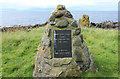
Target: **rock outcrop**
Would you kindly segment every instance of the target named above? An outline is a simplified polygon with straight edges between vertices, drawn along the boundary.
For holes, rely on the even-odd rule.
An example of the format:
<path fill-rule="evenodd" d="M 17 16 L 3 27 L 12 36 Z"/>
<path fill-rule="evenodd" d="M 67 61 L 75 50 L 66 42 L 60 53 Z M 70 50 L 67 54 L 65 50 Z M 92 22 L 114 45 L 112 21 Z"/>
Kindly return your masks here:
<path fill-rule="evenodd" d="M 115 22 L 108 21 L 101 23 L 96 23 L 96 26 L 92 26 L 98 28 L 104 28 L 102 29 L 106 28 L 105 29 L 115 28 L 119 28 L 120 26 L 119 27 L 119 22 Z"/>
<path fill-rule="evenodd" d="M 65 6 L 61 5 L 58 5 L 56 10 L 53 12 L 48 21 L 48 22 L 45 27 L 46 30 L 44 35 L 43 35 L 41 44 L 39 45 L 38 50 L 36 54 L 35 61 L 35 68 L 33 73 L 33 77 L 80 77 L 83 73 L 91 71 L 92 72 L 96 72 L 97 69 L 95 65 L 94 64 L 94 57 L 92 56 L 90 51 L 86 45 L 84 39 L 83 40 L 83 35 L 81 33 L 81 28 L 79 28 L 77 23 L 74 19 L 71 13 L 67 10 L 66 10 Z M 58 46 L 55 45 L 56 41 L 55 42 L 56 38 L 55 35 L 57 35 L 53 32 L 57 31 L 61 30 L 59 31 L 65 30 L 62 32 L 66 32 L 66 34 L 60 33 L 59 37 L 61 35 L 62 35 L 61 38 L 63 37 L 64 39 L 65 35 L 69 35 L 71 35 L 70 39 L 65 39 L 71 41 L 70 43 L 72 43 L 69 45 L 62 45 L 62 47 L 70 46 L 71 45 L 71 49 L 72 55 L 71 55 L 67 57 L 67 55 L 62 57 L 61 55 L 58 59 L 57 57 L 56 59 L 55 54 L 56 51 L 56 55 L 60 53 L 57 53 L 58 50 L 55 50 L 55 48 L 59 48 L 60 45 Z M 61 49 L 62 55 L 69 53 L 70 52 L 67 52 L 62 50 Z M 65 41 L 57 41 L 59 42 L 67 42 Z M 71 32 L 69 33 L 67 34 L 67 32 Z M 59 39 L 57 40 L 62 40 L 60 39 Z M 64 44 L 66 43 L 62 43 Z"/>
<path fill-rule="evenodd" d="M 90 24 L 89 16 L 87 15 L 83 15 L 82 19 L 79 19 L 79 26 L 82 26 L 91 27 L 91 22 Z"/>

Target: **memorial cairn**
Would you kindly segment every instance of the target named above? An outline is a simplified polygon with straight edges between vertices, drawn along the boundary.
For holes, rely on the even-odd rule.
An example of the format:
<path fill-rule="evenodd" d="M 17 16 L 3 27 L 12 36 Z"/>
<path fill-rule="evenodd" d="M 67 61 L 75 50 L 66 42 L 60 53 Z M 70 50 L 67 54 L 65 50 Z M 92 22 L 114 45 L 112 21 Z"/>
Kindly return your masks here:
<path fill-rule="evenodd" d="M 66 10 L 65 6 L 61 5 L 58 5 L 56 10 L 52 12 L 52 14 L 49 19 L 48 22 L 49 23 L 45 26 L 46 30 L 45 33 L 42 38 L 42 41 L 40 45 L 36 54 L 35 61 L 35 68 L 33 73 L 33 77 L 80 77 L 83 73 L 93 71 L 91 72 L 95 72 L 97 68 L 96 67 L 94 64 L 94 58 L 91 54 L 85 43 L 83 39 L 83 35 L 81 33 L 81 28 L 79 28 L 77 23 L 74 19 L 70 12 L 67 10 Z"/>

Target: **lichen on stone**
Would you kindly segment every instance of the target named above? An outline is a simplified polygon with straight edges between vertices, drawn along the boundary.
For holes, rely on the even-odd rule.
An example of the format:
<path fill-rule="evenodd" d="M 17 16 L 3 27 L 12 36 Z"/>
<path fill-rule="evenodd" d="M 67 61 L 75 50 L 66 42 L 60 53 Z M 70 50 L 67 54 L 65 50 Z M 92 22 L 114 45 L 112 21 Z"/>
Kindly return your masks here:
<path fill-rule="evenodd" d="M 91 22 L 90 24 L 89 16 L 87 15 L 83 15 L 82 19 L 79 19 L 79 26 L 82 26 L 91 27 Z"/>

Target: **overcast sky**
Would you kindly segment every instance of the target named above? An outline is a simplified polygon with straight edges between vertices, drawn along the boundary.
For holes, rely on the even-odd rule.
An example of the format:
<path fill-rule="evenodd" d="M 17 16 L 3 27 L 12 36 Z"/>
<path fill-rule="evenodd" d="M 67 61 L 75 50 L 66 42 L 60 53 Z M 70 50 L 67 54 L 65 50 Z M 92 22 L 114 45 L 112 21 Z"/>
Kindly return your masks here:
<path fill-rule="evenodd" d="M 48 10 L 45 8 L 57 8 L 55 7 L 59 4 L 63 4 L 64 5 L 69 9 L 73 10 L 88 11 L 117 11 L 118 9 L 118 1 L 120 0 L 0 0 L 0 11 L 3 10 L 3 11 L 6 10 L 14 10 L 12 9 L 20 11 L 31 10 L 36 8 L 40 10 L 39 11 L 43 9 L 44 9 Z"/>

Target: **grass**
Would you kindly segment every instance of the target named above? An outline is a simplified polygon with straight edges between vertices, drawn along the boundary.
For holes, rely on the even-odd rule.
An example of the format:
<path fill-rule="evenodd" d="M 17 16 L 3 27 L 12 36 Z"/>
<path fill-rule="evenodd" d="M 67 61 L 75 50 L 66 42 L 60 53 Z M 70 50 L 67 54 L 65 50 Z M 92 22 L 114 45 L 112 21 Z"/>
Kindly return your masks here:
<path fill-rule="evenodd" d="M 35 29 L 30 32 L 22 32 L 24 31 L 20 32 L 20 31 L 17 32 L 3 33 L 2 38 L 2 76 L 7 77 L 32 77 L 34 62 L 35 62 L 35 58 L 34 57 L 36 53 L 38 45 L 41 43 L 41 38 L 44 33 L 44 28 L 38 28 L 40 29 Z"/>
<path fill-rule="evenodd" d="M 83 76 L 92 77 L 118 77 L 118 30 L 111 29 L 111 30 L 100 29 L 92 28 L 83 28 L 82 31 L 82 33 L 84 37 L 83 37 L 88 47 L 91 52 L 91 53 L 95 58 L 95 63 L 98 68 L 98 72 L 94 74 L 92 73 L 88 73 Z"/>
<path fill-rule="evenodd" d="M 5 77 L 32 77 L 34 63 L 35 61 L 35 56 L 37 49 L 38 45 L 41 43 L 41 39 L 44 33 L 45 29 L 44 27 L 39 27 L 41 28 L 31 30 L 30 32 L 26 32 L 20 31 L 16 32 L 4 33 L 2 35 L 2 76 Z M 118 38 L 118 31 L 116 30 L 111 29 L 111 30 L 100 29 L 90 28 L 83 28 L 82 26 L 82 33 L 85 41 L 88 47 L 91 52 L 91 53 L 95 58 L 95 63 L 98 68 L 98 72 L 94 74 L 95 73 L 87 73 L 82 76 L 85 77 L 118 77 Z"/>

